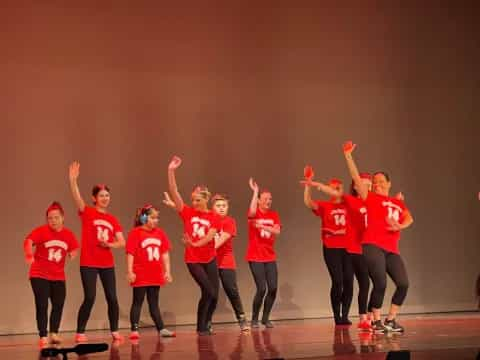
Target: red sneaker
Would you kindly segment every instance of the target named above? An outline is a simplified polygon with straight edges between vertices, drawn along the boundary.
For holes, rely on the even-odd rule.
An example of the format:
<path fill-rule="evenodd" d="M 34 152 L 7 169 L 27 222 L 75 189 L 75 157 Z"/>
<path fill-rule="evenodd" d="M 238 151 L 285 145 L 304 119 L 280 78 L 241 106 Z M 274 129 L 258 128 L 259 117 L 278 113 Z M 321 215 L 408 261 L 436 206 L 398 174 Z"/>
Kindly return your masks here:
<path fill-rule="evenodd" d="M 371 325 L 370 321 L 360 321 L 358 324 L 358 330 L 368 332 L 370 332 L 372 328 Z"/>
<path fill-rule="evenodd" d="M 140 335 L 138 331 L 132 331 L 129 336 L 129 339 L 132 340 L 138 340 L 140 337 Z"/>
<path fill-rule="evenodd" d="M 75 336 L 75 342 L 78 343 L 83 343 L 88 342 L 88 340 L 87 336 L 83 333 L 77 333 Z"/>
<path fill-rule="evenodd" d="M 39 340 L 38 344 L 40 349 L 42 349 L 48 346 L 49 342 L 48 338 L 46 337 L 41 337 Z"/>

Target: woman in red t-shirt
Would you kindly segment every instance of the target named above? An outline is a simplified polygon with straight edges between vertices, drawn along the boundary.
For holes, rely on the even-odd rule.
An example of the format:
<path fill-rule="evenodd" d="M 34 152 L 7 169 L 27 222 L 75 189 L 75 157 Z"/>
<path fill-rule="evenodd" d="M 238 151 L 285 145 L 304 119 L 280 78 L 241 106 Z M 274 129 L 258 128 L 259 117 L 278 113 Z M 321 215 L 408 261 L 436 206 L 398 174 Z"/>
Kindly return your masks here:
<path fill-rule="evenodd" d="M 237 230 L 236 221 L 232 217 L 228 216 L 229 206 L 229 201 L 226 195 L 216 194 L 211 198 L 212 207 L 212 211 L 220 217 L 220 231 L 215 236 L 215 244 L 217 264 L 219 270 L 219 274 L 221 282 L 234 311 L 242 331 L 247 331 L 249 330 L 238 288 L 236 274 L 236 264 L 233 249 L 233 240 L 237 234 Z M 165 199 L 162 201 L 169 207 L 175 209 L 175 204 L 171 199 L 168 193 L 164 193 Z"/>
<path fill-rule="evenodd" d="M 396 321 L 397 314 L 406 297 L 409 284 L 406 269 L 402 257 L 400 256 L 398 244 L 401 231 L 409 227 L 413 222 L 413 218 L 402 200 L 389 196 L 391 185 L 389 176 L 383 172 L 376 172 L 373 177 L 373 192 L 369 191 L 362 181 L 352 155 L 355 145 L 351 142 L 346 142 L 343 147 L 347 165 L 360 197 L 364 200 L 368 215 L 367 226 L 363 234 L 362 245 L 363 254 L 367 262 L 373 286 L 369 305 L 373 313 L 374 321 L 372 327 L 375 332 L 383 332 L 387 331 L 398 332 L 403 332 L 404 328 Z M 380 312 L 384 299 L 387 273 L 396 286 L 388 316 L 382 325 Z"/>
<path fill-rule="evenodd" d="M 30 266 L 29 276 L 35 299 L 37 328 L 39 332 L 40 339 L 39 344 L 41 348 L 48 345 L 49 340 L 47 336 L 48 312 L 48 304 L 49 298 L 52 305 L 50 317 L 50 342 L 56 344 L 62 342 L 58 335 L 66 294 L 64 265 L 67 255 L 72 259 L 77 255 L 78 243 L 73 232 L 64 227 L 64 210 L 58 202 L 53 202 L 46 210 L 47 224 L 34 229 L 24 240 L 24 250 L 25 260 Z M 33 254 L 33 245 L 36 249 Z"/>
<path fill-rule="evenodd" d="M 158 210 L 151 205 L 146 205 L 137 211 L 134 224 L 136 226 L 131 231 L 128 236 L 126 247 L 127 259 L 127 278 L 130 284 L 133 288 L 133 299 L 130 314 L 131 329 L 130 340 L 139 340 L 139 324 L 141 309 L 146 294 L 149 307 L 150 314 L 161 337 L 175 337 L 175 333 L 165 328 L 159 308 L 159 293 L 160 287 L 172 281 L 170 269 L 170 261 L 169 252 L 171 247 L 169 239 L 163 230 L 158 227 Z"/>
<path fill-rule="evenodd" d="M 317 216 L 321 218 L 322 222 L 322 236 L 324 260 L 328 270 L 331 280 L 330 298 L 334 319 L 336 325 L 351 325 L 348 315 L 353 296 L 353 270 L 352 263 L 347 251 L 350 233 L 348 230 L 352 226 L 349 212 L 345 203 L 343 193 L 343 185 L 341 181 L 337 179 L 331 179 L 327 185 L 319 183 L 312 184 L 310 179 L 305 180 L 304 199 L 305 205 Z M 314 185 L 321 190 L 331 196 L 330 201 L 312 201 L 310 185 Z"/>
<path fill-rule="evenodd" d="M 348 220 L 346 228 L 346 245 L 345 249 L 350 259 L 354 274 L 357 280 L 358 286 L 358 304 L 360 321 L 357 327 L 362 331 L 371 331 L 371 325 L 368 319 L 368 304 L 369 280 L 368 267 L 365 259 L 362 253 L 361 242 L 362 236 L 365 229 L 367 213 L 363 200 L 359 196 L 353 181 L 350 188 L 350 193 L 342 196 L 343 201 L 346 206 L 348 216 Z M 315 186 L 319 190 L 335 198 L 341 195 L 337 190 L 330 186 L 318 182 L 312 181 L 313 175 L 313 170 L 311 170 L 312 176 L 300 182 L 306 185 Z M 371 175 L 363 172 L 360 176 L 363 183 L 370 189 L 371 187 Z M 304 171 L 305 175 L 308 172 Z"/>
<path fill-rule="evenodd" d="M 259 191 L 258 185 L 250 177 L 249 184 L 253 192 L 248 214 L 249 238 L 246 257 L 256 285 L 257 290 L 253 302 L 251 328 L 259 328 L 259 322 L 258 322 L 260 310 L 263 303 L 263 313 L 261 323 L 268 328 L 272 328 L 273 324 L 269 319 L 271 310 L 275 301 L 277 291 L 278 279 L 278 274 L 274 246 L 276 238 L 281 232 L 281 225 L 279 216 L 277 212 L 271 210 L 272 198 L 270 191 L 266 190 Z"/>
<path fill-rule="evenodd" d="M 172 196 L 177 211 L 183 222 L 184 226 L 185 251 L 184 258 L 190 273 L 201 289 L 201 297 L 198 304 L 197 317 L 197 331 L 200 336 L 209 335 L 213 333 L 211 325 L 213 314 L 217 305 L 219 284 L 217 263 L 215 257 L 215 244 L 214 239 L 216 232 L 221 231 L 218 216 L 208 210 L 208 202 L 210 198 L 210 193 L 206 187 L 198 186 L 193 191 L 191 196 L 192 202 L 192 207 L 186 206 L 179 192 L 175 177 L 175 171 L 181 164 L 181 158 L 174 156 L 168 167 L 168 175 L 169 191 Z"/>
<path fill-rule="evenodd" d="M 82 197 L 77 183 L 80 171 L 80 165 L 77 161 L 69 166 L 69 176 L 71 192 L 75 203 L 79 211 L 79 215 L 82 223 L 82 235 L 80 265 L 80 271 L 84 295 L 84 300 L 79 310 L 77 324 L 76 342 L 86 342 L 85 329 L 95 300 L 97 277 L 99 276 L 103 287 L 108 306 L 108 315 L 111 333 L 114 340 L 122 340 L 123 338 L 118 331 L 119 307 L 117 297 L 113 255 L 111 249 L 125 247 L 125 241 L 121 226 L 116 217 L 106 212 L 110 202 L 110 189 L 104 184 L 93 186 L 92 195 L 94 207 L 87 206 Z"/>

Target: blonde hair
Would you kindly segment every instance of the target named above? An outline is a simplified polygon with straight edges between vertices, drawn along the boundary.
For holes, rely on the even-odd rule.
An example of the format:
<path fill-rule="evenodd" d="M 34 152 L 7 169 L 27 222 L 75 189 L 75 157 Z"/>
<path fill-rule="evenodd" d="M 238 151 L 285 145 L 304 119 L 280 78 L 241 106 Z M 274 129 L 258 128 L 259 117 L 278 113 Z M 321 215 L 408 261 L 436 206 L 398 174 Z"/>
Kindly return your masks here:
<path fill-rule="evenodd" d="M 213 206 L 217 201 L 224 201 L 228 203 L 229 203 L 229 199 L 226 195 L 222 194 L 216 194 L 212 197 L 211 202 Z"/>

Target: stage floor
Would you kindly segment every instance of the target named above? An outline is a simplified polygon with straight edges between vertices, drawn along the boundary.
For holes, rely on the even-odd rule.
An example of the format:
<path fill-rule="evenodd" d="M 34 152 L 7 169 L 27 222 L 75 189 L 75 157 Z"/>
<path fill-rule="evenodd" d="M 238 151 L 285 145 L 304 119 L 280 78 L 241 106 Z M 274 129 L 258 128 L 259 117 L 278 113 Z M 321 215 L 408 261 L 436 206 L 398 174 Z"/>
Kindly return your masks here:
<path fill-rule="evenodd" d="M 362 334 L 357 331 L 355 325 L 349 328 L 334 328 L 331 319 L 278 321 L 274 329 L 268 330 L 262 329 L 241 334 L 236 324 L 215 325 L 215 335 L 206 337 L 198 337 L 191 326 L 177 327 L 177 339 L 159 339 L 154 329 L 143 329 L 139 343 L 133 345 L 128 339 L 121 345 L 111 344 L 108 332 L 101 331 L 88 333 L 90 342 L 108 342 L 111 348 L 108 352 L 79 357 L 83 359 L 252 359 L 273 359 L 277 358 L 298 359 L 385 359 L 387 351 L 398 350 L 411 350 L 411 359 L 475 359 L 480 349 L 480 313 L 470 313 L 466 314 L 450 314 L 403 316 L 400 322 L 407 328 L 404 335 L 378 335 Z M 0 336 L 0 351 L 1 359 L 39 359 L 36 336 L 30 335 Z M 73 345 L 73 333 L 64 333 L 65 346 Z M 77 356 L 74 354 L 68 357 L 76 360 Z M 124 329 L 123 334 L 128 336 L 128 331 Z"/>

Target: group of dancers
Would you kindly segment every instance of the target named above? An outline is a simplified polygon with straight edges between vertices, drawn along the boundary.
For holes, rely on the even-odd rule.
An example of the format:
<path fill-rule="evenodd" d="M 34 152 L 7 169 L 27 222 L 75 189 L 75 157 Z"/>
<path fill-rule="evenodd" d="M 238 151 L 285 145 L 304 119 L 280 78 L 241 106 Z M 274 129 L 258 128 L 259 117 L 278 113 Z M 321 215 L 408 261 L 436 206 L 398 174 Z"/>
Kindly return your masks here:
<path fill-rule="evenodd" d="M 352 180 L 351 194 L 345 194 L 341 180 L 333 179 L 326 184 L 315 181 L 313 170 L 309 165 L 304 168 L 304 204 L 321 218 L 324 259 L 331 278 L 330 298 L 335 325 L 352 325 L 348 317 L 353 296 L 353 279 L 355 274 L 358 284 L 359 330 L 378 333 L 405 331 L 395 319 L 407 295 L 408 277 L 398 246 L 401 231 L 409 227 L 414 222 L 403 200 L 403 195 L 389 196 L 391 184 L 388 174 L 381 172 L 371 174 L 359 173 L 352 155 L 356 145 L 348 141 L 342 147 Z M 261 190 L 253 179 L 249 180 L 252 196 L 248 212 L 248 244 L 246 257 L 256 286 L 250 323 L 246 317 L 237 285 L 235 260 L 232 243 L 237 233 L 235 220 L 228 216 L 229 200 L 226 195 L 217 194 L 212 197 L 206 186 L 196 186 L 191 194 L 191 205 L 185 204 L 176 184 L 176 171 L 183 161 L 175 155 L 168 166 L 168 192 L 164 193 L 164 204 L 178 212 L 183 224 L 184 259 L 190 274 L 201 290 L 197 311 L 197 331 L 199 336 L 213 335 L 212 317 L 216 308 L 220 281 L 230 301 L 241 330 L 246 331 L 260 327 L 273 328 L 270 315 L 276 297 L 278 278 L 275 248 L 275 241 L 282 228 L 278 213 L 272 209 L 272 193 L 267 190 Z M 84 295 L 77 317 L 76 342 L 88 342 L 85 330 L 95 300 L 97 278 L 100 277 L 108 307 L 108 317 L 113 341 L 124 340 L 118 329 L 119 313 L 112 249 L 126 248 L 127 278 L 133 292 L 130 314 L 131 340 L 138 340 L 141 308 L 146 296 L 152 319 L 161 337 L 175 337 L 175 332 L 165 328 L 159 308 L 159 288 L 173 281 L 170 264 L 170 240 L 159 224 L 159 211 L 152 205 L 146 205 L 136 210 L 133 228 L 125 241 L 122 227 L 116 217 L 107 212 L 111 195 L 109 187 L 103 184 L 95 185 L 92 191 L 93 206 L 88 206 L 81 195 L 78 184 L 81 164 L 74 162 L 68 167 L 71 193 L 78 210 L 82 226 L 80 258 L 80 272 Z M 75 258 L 79 245 L 73 232 L 64 226 L 64 210 L 58 202 L 53 202 L 46 210 L 47 224 L 34 229 L 24 240 L 24 253 L 26 261 L 30 266 L 29 276 L 35 300 L 37 324 L 41 347 L 62 342 L 58 334 L 66 295 L 64 266 L 66 257 Z M 385 320 L 381 322 L 381 311 L 386 289 L 387 273 L 396 285 L 389 312 Z M 310 195 L 313 187 L 330 196 L 329 201 L 314 201 Z M 52 304 L 48 331 L 48 301 Z M 370 280 L 374 286 L 369 297 Z"/>

